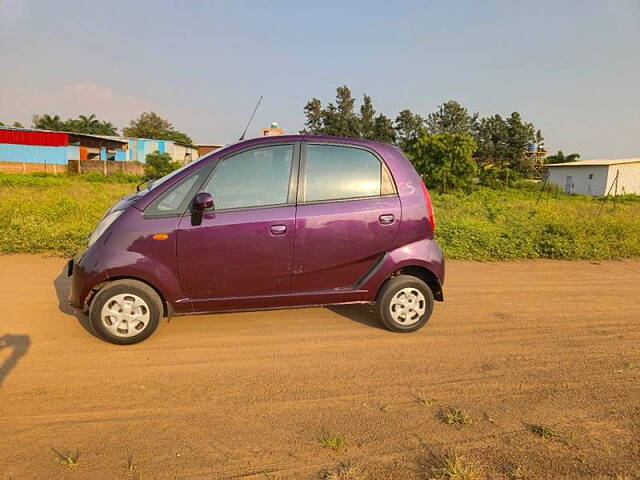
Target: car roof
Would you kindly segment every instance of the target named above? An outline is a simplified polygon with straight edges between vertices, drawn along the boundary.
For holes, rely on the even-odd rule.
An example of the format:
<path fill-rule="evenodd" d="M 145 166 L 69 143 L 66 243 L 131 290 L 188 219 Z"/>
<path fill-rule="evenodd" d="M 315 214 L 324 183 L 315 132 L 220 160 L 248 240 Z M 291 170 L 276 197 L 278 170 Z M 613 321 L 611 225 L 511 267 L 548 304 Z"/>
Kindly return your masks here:
<path fill-rule="evenodd" d="M 233 145 L 245 145 L 277 142 L 290 141 L 300 141 L 300 140 L 316 142 L 324 142 L 339 143 L 363 146 L 373 148 L 384 146 L 385 147 L 392 147 L 392 145 L 376 141 L 358 138 L 318 135 L 301 134 L 297 135 L 284 135 L 252 138 L 239 142 Z"/>

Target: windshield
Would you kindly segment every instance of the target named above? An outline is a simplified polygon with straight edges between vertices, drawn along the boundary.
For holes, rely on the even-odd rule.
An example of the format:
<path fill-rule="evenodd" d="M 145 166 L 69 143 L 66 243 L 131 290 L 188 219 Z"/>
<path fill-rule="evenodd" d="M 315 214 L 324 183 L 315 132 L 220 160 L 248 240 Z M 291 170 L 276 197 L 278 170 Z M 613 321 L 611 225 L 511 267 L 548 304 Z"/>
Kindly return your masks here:
<path fill-rule="evenodd" d="M 177 175 L 184 170 L 189 167 L 195 164 L 200 162 L 213 154 L 216 154 L 221 151 L 227 148 L 232 145 L 227 145 L 201 157 L 190 163 L 186 164 L 181 167 L 158 179 L 150 180 L 147 183 L 143 191 L 150 191 Z"/>

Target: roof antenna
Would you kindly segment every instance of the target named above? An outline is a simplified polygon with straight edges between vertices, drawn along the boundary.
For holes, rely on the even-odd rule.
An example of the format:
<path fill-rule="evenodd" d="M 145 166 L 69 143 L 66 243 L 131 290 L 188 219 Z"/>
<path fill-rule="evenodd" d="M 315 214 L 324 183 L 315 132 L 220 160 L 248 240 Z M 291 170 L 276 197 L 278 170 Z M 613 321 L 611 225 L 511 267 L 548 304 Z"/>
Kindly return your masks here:
<path fill-rule="evenodd" d="M 256 105 L 247 125 L 240 138 L 239 137 L 239 141 L 243 141 L 245 138 L 246 133 L 251 123 L 260 104 L 263 97 L 261 95 Z"/>

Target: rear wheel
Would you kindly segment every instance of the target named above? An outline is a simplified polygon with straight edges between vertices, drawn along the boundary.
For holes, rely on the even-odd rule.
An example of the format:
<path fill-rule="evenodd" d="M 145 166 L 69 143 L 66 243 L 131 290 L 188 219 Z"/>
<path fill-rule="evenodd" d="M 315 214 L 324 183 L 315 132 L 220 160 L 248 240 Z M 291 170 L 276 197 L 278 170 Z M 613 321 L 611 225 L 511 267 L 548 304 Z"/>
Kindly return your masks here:
<path fill-rule="evenodd" d="M 109 342 L 122 345 L 138 343 L 146 339 L 157 329 L 162 313 L 162 302 L 156 291 L 142 282 L 134 280 L 118 280 L 102 288 L 95 296 L 91 304 L 89 312 L 91 324 L 100 337 Z"/>
<path fill-rule="evenodd" d="M 379 318 L 388 329 L 395 332 L 413 332 L 424 326 L 428 321 L 432 313 L 434 304 L 433 293 L 426 283 L 416 277 L 408 275 L 400 275 L 390 279 L 384 284 L 379 293 L 376 302 Z"/>

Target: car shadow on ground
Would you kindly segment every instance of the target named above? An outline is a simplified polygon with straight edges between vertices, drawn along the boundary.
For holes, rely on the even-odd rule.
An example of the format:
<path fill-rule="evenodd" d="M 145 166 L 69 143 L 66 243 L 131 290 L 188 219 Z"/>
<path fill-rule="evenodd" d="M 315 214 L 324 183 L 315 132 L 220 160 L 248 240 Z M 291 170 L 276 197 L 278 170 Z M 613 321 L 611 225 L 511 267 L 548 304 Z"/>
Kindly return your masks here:
<path fill-rule="evenodd" d="M 371 304 L 347 304 L 343 305 L 328 306 L 327 308 L 331 311 L 343 317 L 366 326 L 386 330 L 379 320 L 375 309 L 375 305 Z"/>
<path fill-rule="evenodd" d="M 0 366 L 0 388 L 4 380 L 12 369 L 16 366 L 20 358 L 26 354 L 30 346 L 31 342 L 30 337 L 27 335 L 6 334 L 0 337 L 0 351 L 7 349 L 11 349 L 11 352 L 8 357 L 4 360 Z"/>
<path fill-rule="evenodd" d="M 88 316 L 79 311 L 76 310 L 71 307 L 68 302 L 68 297 L 70 289 L 70 278 L 67 274 L 67 267 L 65 265 L 59 275 L 55 279 L 53 283 L 56 293 L 58 301 L 58 307 L 61 312 L 67 315 L 75 317 L 83 328 L 89 333 L 97 338 L 99 338 L 90 324 Z"/>

